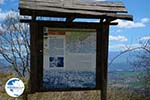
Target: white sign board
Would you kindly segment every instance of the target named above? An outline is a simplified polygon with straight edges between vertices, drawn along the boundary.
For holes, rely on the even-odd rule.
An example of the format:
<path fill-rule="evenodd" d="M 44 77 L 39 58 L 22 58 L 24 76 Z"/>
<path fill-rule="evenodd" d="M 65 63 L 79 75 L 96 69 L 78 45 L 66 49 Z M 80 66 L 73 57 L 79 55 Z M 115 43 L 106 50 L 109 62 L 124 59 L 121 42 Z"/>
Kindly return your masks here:
<path fill-rule="evenodd" d="M 49 28 L 47 33 L 44 37 L 44 63 L 43 82 L 43 87 L 47 89 L 56 88 L 94 88 L 96 83 L 96 57 L 96 33 L 92 31 L 71 30 L 51 30 Z"/>

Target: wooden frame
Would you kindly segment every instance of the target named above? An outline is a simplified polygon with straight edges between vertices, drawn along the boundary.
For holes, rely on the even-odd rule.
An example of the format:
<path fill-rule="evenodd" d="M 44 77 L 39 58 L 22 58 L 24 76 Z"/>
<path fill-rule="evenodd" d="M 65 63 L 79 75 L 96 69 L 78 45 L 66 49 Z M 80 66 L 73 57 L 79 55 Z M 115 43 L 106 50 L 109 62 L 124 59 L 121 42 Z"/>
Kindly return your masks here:
<path fill-rule="evenodd" d="M 52 24 L 48 23 L 46 24 L 42 23 L 42 24 L 35 21 L 32 21 L 30 24 L 31 42 L 31 67 L 30 84 L 30 91 L 31 93 L 38 92 L 55 91 L 76 91 L 93 90 L 101 90 L 101 94 L 103 99 L 106 98 L 107 80 L 107 68 L 108 50 L 108 45 L 109 27 L 109 23 L 102 23 L 94 29 L 96 29 L 97 38 L 96 45 L 96 81 L 96 88 L 90 89 L 84 89 L 78 88 L 66 89 L 50 90 L 46 90 L 46 91 L 42 89 L 42 85 L 43 69 L 43 27 L 52 27 Z M 88 27 L 93 29 L 93 27 L 88 26 Z M 64 27 L 65 26 L 61 27 L 64 28 Z M 67 25 L 66 28 L 68 28 Z M 83 28 L 82 26 L 81 29 Z"/>
<path fill-rule="evenodd" d="M 119 2 L 80 2 L 80 0 L 29 0 L 31 1 L 24 0 L 20 0 L 19 4 L 20 14 L 23 15 L 31 16 L 32 18 L 31 20 L 27 20 L 23 19 L 19 21 L 26 23 L 30 23 L 31 43 L 31 48 L 30 46 L 31 54 L 31 60 L 30 67 L 31 65 L 30 84 L 30 92 L 32 93 L 44 91 L 41 87 L 42 86 L 43 66 L 43 27 L 60 28 L 66 28 L 91 29 L 95 29 L 96 31 L 96 82 L 96 86 L 95 90 L 101 90 L 101 100 L 106 100 L 107 98 L 106 92 L 107 90 L 107 77 L 108 63 L 107 65 L 108 57 L 109 29 L 109 25 L 116 25 L 118 24 L 111 21 L 118 19 L 133 20 L 133 16 L 128 14 L 123 3 Z M 66 18 L 66 21 L 52 21 L 36 20 L 36 17 L 57 17 Z M 100 22 L 92 22 L 94 23 L 86 22 L 72 22 L 77 18 L 92 18 L 90 19 L 96 18 L 100 19 Z M 77 91 L 84 90 L 82 89 L 71 89 L 67 90 L 63 90 L 64 91 Z M 90 89 L 83 89 L 85 90 L 89 90 Z M 63 91 L 61 90 L 57 90 L 58 91 Z M 56 91 L 56 90 L 52 90 L 52 91 Z"/>

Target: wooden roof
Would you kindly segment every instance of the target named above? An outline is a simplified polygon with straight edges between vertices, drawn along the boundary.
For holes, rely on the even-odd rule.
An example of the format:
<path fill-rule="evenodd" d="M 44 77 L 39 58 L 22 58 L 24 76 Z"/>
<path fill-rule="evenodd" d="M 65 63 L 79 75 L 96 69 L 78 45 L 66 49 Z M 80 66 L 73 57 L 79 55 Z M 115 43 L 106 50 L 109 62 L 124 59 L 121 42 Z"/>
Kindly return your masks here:
<path fill-rule="evenodd" d="M 20 12 L 21 15 L 38 16 L 56 17 L 72 17 L 72 16 L 76 18 L 100 18 L 105 19 L 109 18 L 114 19 L 118 19 L 133 20 L 133 19 L 132 15 L 127 14 L 127 9 L 126 11 L 125 7 L 122 2 L 107 2 L 103 1 L 99 2 L 82 2 L 79 0 L 20 0 L 19 6 Z"/>

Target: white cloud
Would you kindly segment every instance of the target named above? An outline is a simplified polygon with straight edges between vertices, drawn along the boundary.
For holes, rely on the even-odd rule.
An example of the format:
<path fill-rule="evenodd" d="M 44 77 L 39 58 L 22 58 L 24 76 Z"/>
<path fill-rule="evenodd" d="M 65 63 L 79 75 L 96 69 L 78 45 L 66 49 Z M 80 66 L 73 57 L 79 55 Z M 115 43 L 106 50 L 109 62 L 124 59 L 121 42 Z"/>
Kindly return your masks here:
<path fill-rule="evenodd" d="M 6 0 L 0 0 L 0 4 L 4 4 L 4 3 Z M 15 2 L 17 0 L 7 0 L 7 1 L 11 2 Z"/>
<path fill-rule="evenodd" d="M 12 11 L 2 12 L 1 8 L 0 11 L 0 22 L 6 19 L 8 17 L 6 16 L 17 17 L 15 16 L 19 14 L 19 13 L 15 11 Z M 1 22 L 0 24 L 0 33 L 2 33 L 3 32 L 7 30 L 3 28 L 2 27 Z"/>
<path fill-rule="evenodd" d="M 4 0 L 0 0 L 0 4 L 3 4 L 4 2 Z"/>
<path fill-rule="evenodd" d="M 150 18 L 142 18 L 141 21 L 143 23 L 145 23 L 150 22 Z"/>
<path fill-rule="evenodd" d="M 4 31 L 1 25 L 1 22 L 0 25 L 0 34 Z"/>
<path fill-rule="evenodd" d="M 146 27 L 146 23 L 150 23 L 150 18 L 148 17 L 144 17 L 146 18 L 142 18 L 139 22 L 130 21 L 126 21 L 118 19 L 112 22 L 117 22 L 118 23 L 117 27 L 122 28 L 135 28 Z"/>
<path fill-rule="evenodd" d="M 118 19 L 113 22 L 118 22 L 118 25 L 116 25 L 120 28 L 132 28 L 145 27 L 145 24 L 141 22 L 137 22 L 129 21 L 125 21 Z"/>
<path fill-rule="evenodd" d="M 118 35 L 119 36 L 114 36 L 110 35 L 109 38 L 110 41 L 118 41 L 123 42 L 128 41 L 127 37 Z"/>
<path fill-rule="evenodd" d="M 0 20 L 3 20 L 5 18 L 6 14 L 7 13 L 0 12 Z"/>
<path fill-rule="evenodd" d="M 19 14 L 15 11 L 11 11 L 3 12 L 0 10 L 0 20 L 4 20 L 8 15 L 12 16 L 16 16 L 14 15 Z"/>
<path fill-rule="evenodd" d="M 140 41 L 144 41 L 142 40 L 146 41 L 144 40 L 150 40 L 150 36 L 146 36 L 141 38 L 140 37 Z"/>
<path fill-rule="evenodd" d="M 132 49 L 142 46 L 139 44 L 116 44 L 114 45 L 109 45 L 109 49 L 112 50 L 117 50 L 121 51 L 130 50 L 134 50 Z"/>
<path fill-rule="evenodd" d="M 109 49 L 112 50 L 116 50 L 114 51 L 118 50 L 120 51 L 121 50 L 125 50 L 126 45 L 124 44 L 117 44 L 113 45 L 109 45 Z"/>

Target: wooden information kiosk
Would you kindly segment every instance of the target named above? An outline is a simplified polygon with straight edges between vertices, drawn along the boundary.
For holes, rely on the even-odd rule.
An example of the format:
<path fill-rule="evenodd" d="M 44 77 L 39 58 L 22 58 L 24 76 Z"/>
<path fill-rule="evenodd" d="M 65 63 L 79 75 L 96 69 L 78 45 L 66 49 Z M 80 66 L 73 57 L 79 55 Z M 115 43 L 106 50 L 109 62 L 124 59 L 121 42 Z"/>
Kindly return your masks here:
<path fill-rule="evenodd" d="M 31 59 L 30 68 L 31 72 L 30 77 L 30 92 L 33 93 L 37 92 L 54 91 L 83 91 L 94 90 L 101 91 L 101 100 L 106 100 L 107 84 L 108 54 L 109 32 L 109 25 L 117 25 L 117 23 L 111 22 L 117 19 L 131 20 L 132 22 L 133 18 L 132 15 L 127 14 L 127 10 L 126 10 L 124 5 L 120 2 L 85 2 L 78 0 L 20 0 L 19 7 L 20 15 L 27 16 L 31 16 L 31 19 L 20 19 L 21 22 L 30 24 L 30 31 L 31 39 L 30 37 L 31 51 Z M 80 19 L 87 19 L 84 22 Z M 93 22 L 88 20 L 92 18 Z"/>

